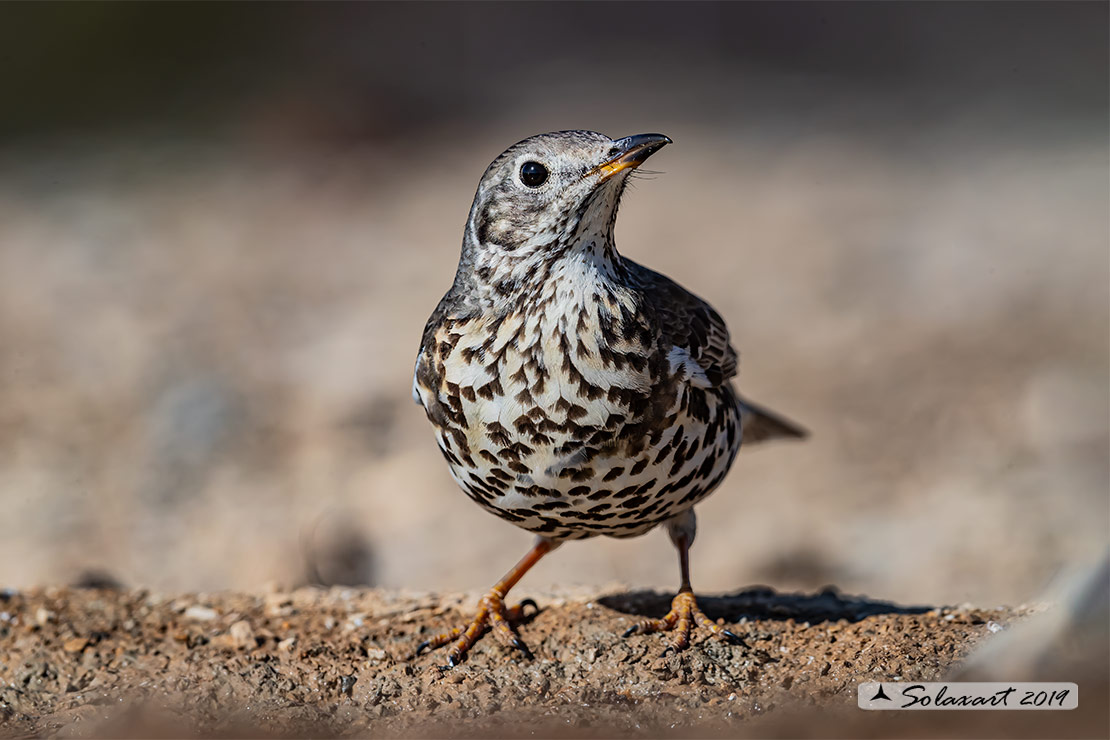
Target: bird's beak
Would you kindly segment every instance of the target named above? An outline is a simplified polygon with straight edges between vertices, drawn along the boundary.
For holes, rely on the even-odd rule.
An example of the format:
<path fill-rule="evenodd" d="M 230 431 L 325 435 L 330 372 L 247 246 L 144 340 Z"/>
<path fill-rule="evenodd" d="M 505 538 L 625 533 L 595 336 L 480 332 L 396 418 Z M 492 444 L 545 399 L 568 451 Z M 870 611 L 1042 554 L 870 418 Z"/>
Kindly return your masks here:
<path fill-rule="evenodd" d="M 605 181 L 623 170 L 638 167 L 651 155 L 666 145 L 672 143 L 671 139 L 665 135 L 650 133 L 630 136 L 614 141 L 609 159 L 591 169 L 586 176 L 596 175 L 600 175 L 600 181 Z"/>

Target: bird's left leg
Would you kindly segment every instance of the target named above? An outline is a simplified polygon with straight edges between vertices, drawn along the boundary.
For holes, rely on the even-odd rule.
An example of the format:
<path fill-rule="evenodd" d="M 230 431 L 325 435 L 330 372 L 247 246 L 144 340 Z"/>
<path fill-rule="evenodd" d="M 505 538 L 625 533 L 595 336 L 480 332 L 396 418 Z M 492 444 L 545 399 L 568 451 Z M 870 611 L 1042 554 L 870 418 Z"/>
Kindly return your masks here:
<path fill-rule="evenodd" d="M 691 632 L 695 625 L 704 628 L 716 637 L 727 639 L 736 644 L 742 644 L 741 638 L 708 618 L 698 606 L 690 583 L 689 570 L 689 549 L 696 533 L 696 520 L 693 510 L 689 510 L 667 522 L 668 533 L 678 552 L 681 572 L 681 587 L 672 602 L 670 611 L 663 618 L 642 620 L 625 631 L 624 637 L 639 633 L 643 634 L 666 631 L 674 631 L 670 644 L 664 652 L 684 650 L 689 645 Z"/>

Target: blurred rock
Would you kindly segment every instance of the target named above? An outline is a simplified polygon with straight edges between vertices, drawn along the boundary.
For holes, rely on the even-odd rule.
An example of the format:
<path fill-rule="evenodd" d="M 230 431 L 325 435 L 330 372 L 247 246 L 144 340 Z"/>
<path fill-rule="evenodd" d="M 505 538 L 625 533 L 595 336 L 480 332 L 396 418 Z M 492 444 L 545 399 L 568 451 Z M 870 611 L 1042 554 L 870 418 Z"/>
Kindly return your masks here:
<path fill-rule="evenodd" d="M 357 520 L 349 515 L 345 518 L 335 513 L 320 518 L 307 534 L 304 548 L 308 583 L 323 586 L 373 586 L 375 578 L 375 560 L 373 548 L 365 533 L 361 529 Z"/>
<path fill-rule="evenodd" d="M 1039 613 L 987 640 L 952 674 L 952 680 L 971 681 L 1062 681 L 1079 683 L 1085 696 L 1097 696 L 1097 688 L 1110 686 L 1107 657 L 1110 653 L 1110 550 L 1101 560 L 1067 569 L 1059 575 L 1039 606 Z"/>
<path fill-rule="evenodd" d="M 71 584 L 72 588 L 122 590 L 124 586 L 121 582 L 110 573 L 104 570 L 96 569 L 90 569 L 82 572 Z"/>

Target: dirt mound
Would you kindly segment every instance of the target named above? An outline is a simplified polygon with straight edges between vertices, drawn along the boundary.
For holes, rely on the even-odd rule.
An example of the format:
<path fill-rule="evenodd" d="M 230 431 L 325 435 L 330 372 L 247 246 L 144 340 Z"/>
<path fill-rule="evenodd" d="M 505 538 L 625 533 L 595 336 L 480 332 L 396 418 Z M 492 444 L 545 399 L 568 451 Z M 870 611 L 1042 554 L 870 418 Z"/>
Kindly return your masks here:
<path fill-rule="evenodd" d="M 519 629 L 537 657 L 529 662 L 487 635 L 460 668 L 441 670 L 442 652 L 411 659 L 411 651 L 423 636 L 459 623 L 473 606 L 473 595 L 448 597 L 367 590 L 309 589 L 253 596 L 234 594 L 164 597 L 142 590 L 49 589 L 3 595 L 0 607 L 0 734 L 356 734 L 360 735 L 520 733 L 581 734 L 737 733 L 753 731 L 761 717 L 791 720 L 801 708 L 855 712 L 855 683 L 867 679 L 938 680 L 982 638 L 1024 616 L 1023 610 L 905 607 L 825 591 L 815 595 L 786 595 L 760 588 L 701 600 L 708 615 L 726 620 L 745 643 L 739 647 L 701 638 L 684 654 L 661 656 L 665 640 L 658 635 L 618 637 L 634 618 L 664 613 L 671 595 L 647 592 L 616 593 L 593 599 L 568 594 L 536 595 L 543 609 Z"/>

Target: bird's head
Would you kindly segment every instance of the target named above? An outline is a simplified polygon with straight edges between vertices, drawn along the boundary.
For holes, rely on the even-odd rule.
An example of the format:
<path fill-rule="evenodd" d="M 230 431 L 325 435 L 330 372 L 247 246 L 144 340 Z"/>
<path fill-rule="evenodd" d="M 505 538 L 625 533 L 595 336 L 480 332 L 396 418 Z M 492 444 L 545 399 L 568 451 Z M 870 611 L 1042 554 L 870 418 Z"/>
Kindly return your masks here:
<path fill-rule="evenodd" d="M 467 223 L 459 278 L 465 278 L 505 295 L 513 292 L 544 266 L 570 255 L 595 260 L 602 269 L 616 257 L 612 245 L 612 232 L 620 197 L 631 172 L 671 140 L 662 134 L 641 134 L 614 140 L 600 133 L 588 131 L 565 131 L 533 136 L 512 146 L 489 165 L 479 184 Z"/>

